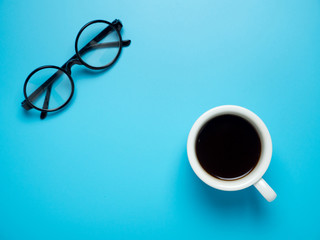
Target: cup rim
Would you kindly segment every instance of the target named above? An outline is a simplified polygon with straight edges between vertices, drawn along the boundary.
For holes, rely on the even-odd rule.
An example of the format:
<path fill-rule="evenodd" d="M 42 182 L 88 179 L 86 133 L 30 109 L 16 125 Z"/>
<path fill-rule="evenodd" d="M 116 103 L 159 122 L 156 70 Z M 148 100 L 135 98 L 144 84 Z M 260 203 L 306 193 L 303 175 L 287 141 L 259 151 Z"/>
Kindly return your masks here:
<path fill-rule="evenodd" d="M 187 144 L 187 153 L 190 164 L 193 170 L 200 179 L 208 185 L 214 188 L 227 191 L 232 191 L 244 189 L 254 184 L 260 180 L 268 168 L 271 160 L 272 152 L 272 143 L 270 134 L 266 126 L 260 118 L 253 112 L 245 108 L 234 105 L 223 105 L 211 109 L 201 115 L 194 123 L 189 133 Z M 261 153 L 260 158 L 256 166 L 250 173 L 243 177 L 235 180 L 222 180 L 214 177 L 205 171 L 199 163 L 196 153 L 196 140 L 201 129 L 208 121 L 218 116 L 225 115 L 227 114 L 235 115 L 245 119 L 255 128 L 260 138 L 261 144 Z"/>

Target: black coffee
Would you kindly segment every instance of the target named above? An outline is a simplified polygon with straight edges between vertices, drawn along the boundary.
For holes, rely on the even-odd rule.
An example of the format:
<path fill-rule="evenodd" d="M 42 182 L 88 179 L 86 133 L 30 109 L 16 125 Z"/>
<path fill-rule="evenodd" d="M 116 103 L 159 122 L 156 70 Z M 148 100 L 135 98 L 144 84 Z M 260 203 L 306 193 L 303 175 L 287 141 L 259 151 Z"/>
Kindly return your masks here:
<path fill-rule="evenodd" d="M 259 160 L 261 152 L 261 144 L 259 136 L 254 127 L 246 120 L 240 117 L 233 115 L 221 115 L 210 120 L 201 130 L 198 135 L 196 145 L 196 151 L 197 157 L 202 167 L 211 175 L 217 178 L 225 180 L 234 180 L 243 177 L 253 170 Z"/>

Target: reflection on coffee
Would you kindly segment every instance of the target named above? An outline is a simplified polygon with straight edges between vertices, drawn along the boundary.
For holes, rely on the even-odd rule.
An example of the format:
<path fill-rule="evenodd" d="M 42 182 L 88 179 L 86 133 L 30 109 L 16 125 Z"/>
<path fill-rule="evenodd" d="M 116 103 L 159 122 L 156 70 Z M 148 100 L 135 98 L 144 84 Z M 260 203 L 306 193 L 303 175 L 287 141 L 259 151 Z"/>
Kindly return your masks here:
<path fill-rule="evenodd" d="M 259 160 L 261 152 L 261 142 L 258 134 L 253 126 L 246 120 L 238 116 L 229 114 L 215 117 L 206 123 L 201 130 L 198 135 L 196 143 L 196 151 L 197 157 L 203 169 L 211 175 L 217 178 L 225 180 L 234 180 L 245 176 L 253 170 L 257 164 Z"/>

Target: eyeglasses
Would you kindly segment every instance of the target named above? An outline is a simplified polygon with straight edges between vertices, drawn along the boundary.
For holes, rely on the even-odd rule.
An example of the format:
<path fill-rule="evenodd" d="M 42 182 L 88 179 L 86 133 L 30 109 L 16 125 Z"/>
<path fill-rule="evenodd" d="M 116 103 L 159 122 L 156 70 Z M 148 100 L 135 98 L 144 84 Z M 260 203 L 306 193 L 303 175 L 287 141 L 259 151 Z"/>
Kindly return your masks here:
<path fill-rule="evenodd" d="M 122 40 L 120 33 L 123 24 L 117 19 L 111 23 L 103 20 L 97 20 L 89 22 L 80 29 L 75 41 L 75 50 L 76 54 L 71 57 L 67 62 L 60 67 L 49 65 L 40 67 L 31 72 L 25 81 L 23 91 L 25 99 L 21 104 L 24 109 L 29 110 L 33 108 L 42 112 L 39 118 L 44 119 L 48 112 L 58 111 L 67 105 L 70 101 L 74 92 L 74 83 L 71 74 L 71 67 L 74 65 L 83 65 L 88 68 L 95 70 L 105 69 L 114 64 L 120 55 L 122 48 L 130 45 L 131 40 Z"/>

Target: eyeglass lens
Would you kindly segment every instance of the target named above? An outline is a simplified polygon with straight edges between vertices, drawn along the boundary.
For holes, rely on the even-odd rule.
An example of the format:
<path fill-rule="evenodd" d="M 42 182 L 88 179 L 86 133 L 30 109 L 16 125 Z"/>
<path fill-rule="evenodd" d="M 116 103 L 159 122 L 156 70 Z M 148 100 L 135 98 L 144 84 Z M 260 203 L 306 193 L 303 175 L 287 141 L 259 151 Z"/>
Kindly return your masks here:
<path fill-rule="evenodd" d="M 44 68 L 34 73 L 29 80 L 26 86 L 26 93 L 30 102 L 36 107 L 45 110 L 52 110 L 58 108 L 66 103 L 72 93 L 72 86 L 71 81 L 68 76 L 62 71 L 55 68 Z M 31 97 L 34 92 L 47 81 L 53 76 L 55 76 L 55 80 L 50 83 L 46 88 L 40 92 L 38 96 L 33 98 Z M 50 98 L 45 102 L 45 97 Z"/>
<path fill-rule="evenodd" d="M 103 22 L 98 22 L 88 26 L 84 29 L 79 37 L 77 47 L 78 51 L 81 58 L 84 62 L 93 67 L 101 67 L 105 66 L 109 64 L 116 58 L 118 53 L 120 50 L 120 37 L 118 33 L 113 26 Z M 104 38 L 97 42 L 92 40 L 100 33 L 107 28 L 110 29 Z M 79 51 L 81 49 L 88 44 L 89 42 L 89 48 L 84 51 Z"/>

